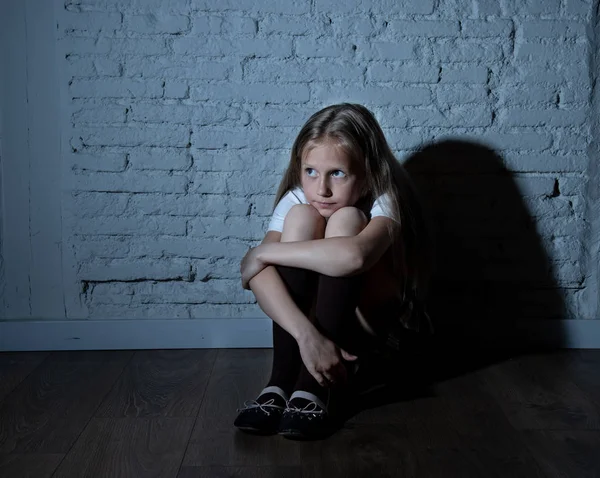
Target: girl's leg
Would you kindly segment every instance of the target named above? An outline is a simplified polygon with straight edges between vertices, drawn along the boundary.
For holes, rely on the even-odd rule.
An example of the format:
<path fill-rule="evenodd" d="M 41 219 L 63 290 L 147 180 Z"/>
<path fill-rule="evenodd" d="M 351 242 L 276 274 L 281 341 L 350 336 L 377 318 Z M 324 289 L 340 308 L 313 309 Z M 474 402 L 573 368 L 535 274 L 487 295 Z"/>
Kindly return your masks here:
<path fill-rule="evenodd" d="M 302 361 L 296 340 L 277 323 L 273 320 L 273 363 L 271 377 L 267 386 L 276 386 L 282 389 L 289 397 L 297 379 Z M 299 205 L 292 208 L 286 217 L 280 242 L 288 242 L 317 239 L 324 237 L 325 229 L 325 219 L 310 205 Z M 315 298 L 318 273 L 304 269 L 275 265 L 293 299 L 303 313 L 308 317 Z"/>
<path fill-rule="evenodd" d="M 316 325 L 320 332 L 343 349 L 352 354 L 359 356 L 372 348 L 375 344 L 375 338 L 366 331 L 359 322 L 355 313 L 364 280 L 365 274 L 346 277 L 332 277 L 324 275 L 319 275 L 316 307 Z M 325 237 L 334 237 L 356 235 L 366 226 L 367 220 L 362 212 L 354 208 L 345 208 L 334 213 L 329 220 L 325 233 Z M 317 397 L 327 406 L 329 395 L 329 388 L 322 387 L 301 362 L 300 372 L 293 390 L 308 392 L 308 395 L 303 394 L 306 401 L 294 398 L 294 402 L 298 401 L 300 407 L 309 402 L 311 394 Z"/>

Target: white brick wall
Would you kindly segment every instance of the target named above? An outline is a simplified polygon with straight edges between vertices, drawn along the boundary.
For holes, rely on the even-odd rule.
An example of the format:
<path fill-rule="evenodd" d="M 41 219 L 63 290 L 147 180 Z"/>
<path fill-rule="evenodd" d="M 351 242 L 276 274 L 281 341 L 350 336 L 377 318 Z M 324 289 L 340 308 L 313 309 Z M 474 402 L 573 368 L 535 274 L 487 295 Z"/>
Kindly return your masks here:
<path fill-rule="evenodd" d="M 450 137 L 476 141 L 494 149 L 510 171 L 537 225 L 559 285 L 563 289 L 573 318 L 590 316 L 578 295 L 585 287 L 585 271 L 579 265 L 586 201 L 587 147 L 591 140 L 590 103 L 591 84 L 588 52 L 599 45 L 590 43 L 586 27 L 591 21 L 591 2 L 576 0 L 453 1 L 265 0 L 69 0 L 61 2 L 58 29 L 59 67 L 65 93 L 62 106 L 68 113 L 62 159 L 66 166 L 64 212 L 66 254 L 72 254 L 76 286 L 67 291 L 67 316 L 78 315 L 68 304 L 81 302 L 88 318 L 152 317 L 181 318 L 261 316 L 251 294 L 239 285 L 239 261 L 249 246 L 257 244 L 264 234 L 273 199 L 295 135 L 308 116 L 325 105 L 340 101 L 361 102 L 375 112 L 399 158 L 404 159 L 426 142 Z M 493 204 L 462 211 L 457 197 L 446 220 L 464 220 L 465 244 L 482 248 L 492 263 L 485 277 L 503 281 L 514 279 L 515 270 L 505 264 L 520 257 L 518 244 L 505 239 L 502 248 L 490 249 L 476 239 L 482 231 L 492 230 Z M 457 192 L 450 171 L 437 171 L 433 186 Z M 470 193 L 482 198 L 503 176 L 486 177 L 481 190 Z M 546 300 L 536 287 L 524 285 L 523 296 Z"/>

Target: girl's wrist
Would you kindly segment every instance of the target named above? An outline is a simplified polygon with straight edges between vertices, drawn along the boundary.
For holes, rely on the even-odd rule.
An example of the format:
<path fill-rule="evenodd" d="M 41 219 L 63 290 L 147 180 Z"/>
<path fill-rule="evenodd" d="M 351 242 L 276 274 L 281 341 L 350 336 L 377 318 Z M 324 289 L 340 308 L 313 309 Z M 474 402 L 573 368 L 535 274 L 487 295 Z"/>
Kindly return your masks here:
<path fill-rule="evenodd" d="M 303 342 L 310 341 L 314 334 L 319 332 L 318 331 L 315 326 L 309 321 L 308 321 L 302 325 L 297 332 L 293 334 L 294 338 L 295 338 L 297 343 L 299 344 Z"/>

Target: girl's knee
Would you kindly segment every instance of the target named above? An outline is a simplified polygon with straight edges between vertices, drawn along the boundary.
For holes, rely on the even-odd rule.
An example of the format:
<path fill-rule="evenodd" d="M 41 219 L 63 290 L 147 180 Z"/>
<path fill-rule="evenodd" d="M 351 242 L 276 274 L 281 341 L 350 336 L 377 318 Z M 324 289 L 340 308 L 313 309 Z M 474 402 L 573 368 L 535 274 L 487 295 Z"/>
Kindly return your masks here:
<path fill-rule="evenodd" d="M 356 235 L 365 228 L 368 223 L 368 220 L 364 212 L 355 207 L 343 207 L 332 214 L 327 223 L 327 226 L 325 232 L 325 237 L 347 236 Z"/>
<path fill-rule="evenodd" d="M 304 240 L 324 237 L 326 222 L 325 218 L 312 206 L 308 204 L 297 204 L 290 209 L 285 218 L 283 227 L 282 240 Z"/>

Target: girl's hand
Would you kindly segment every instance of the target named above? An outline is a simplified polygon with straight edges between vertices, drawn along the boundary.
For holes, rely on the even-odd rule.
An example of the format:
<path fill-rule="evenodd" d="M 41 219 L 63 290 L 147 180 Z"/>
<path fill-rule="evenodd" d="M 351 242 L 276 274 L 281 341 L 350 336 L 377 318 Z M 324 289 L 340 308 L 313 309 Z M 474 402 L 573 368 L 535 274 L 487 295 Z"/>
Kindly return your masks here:
<path fill-rule="evenodd" d="M 264 269 L 268 265 L 260 260 L 258 256 L 257 250 L 260 246 L 260 245 L 256 247 L 249 250 L 241 261 L 240 270 L 242 278 L 242 285 L 243 289 L 250 290 L 249 281 Z"/>
<path fill-rule="evenodd" d="M 307 369 L 322 387 L 329 387 L 335 384 L 345 384 L 347 381 L 347 373 L 346 368 L 341 359 L 352 361 L 359 357 L 350 354 L 325 337 L 314 328 L 314 331 L 305 336 L 298 341 L 299 348 L 302 359 Z"/>

